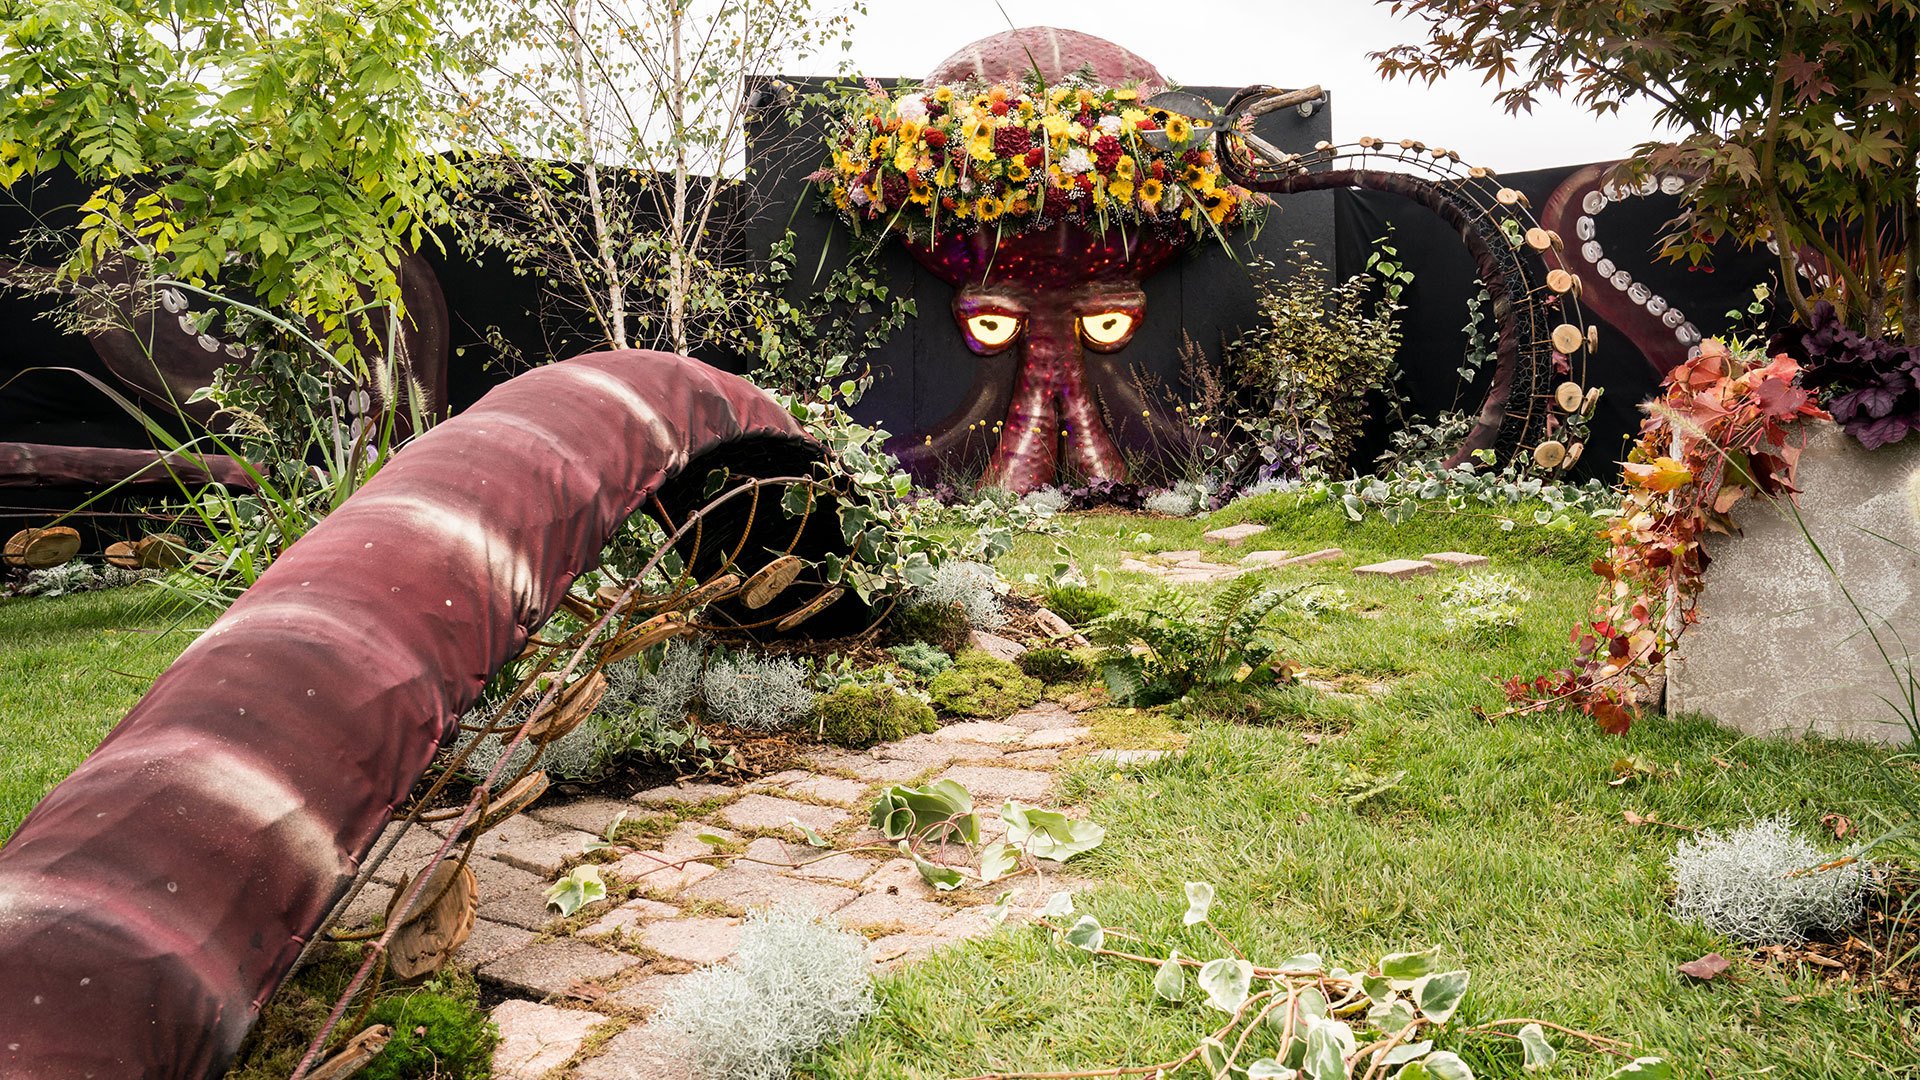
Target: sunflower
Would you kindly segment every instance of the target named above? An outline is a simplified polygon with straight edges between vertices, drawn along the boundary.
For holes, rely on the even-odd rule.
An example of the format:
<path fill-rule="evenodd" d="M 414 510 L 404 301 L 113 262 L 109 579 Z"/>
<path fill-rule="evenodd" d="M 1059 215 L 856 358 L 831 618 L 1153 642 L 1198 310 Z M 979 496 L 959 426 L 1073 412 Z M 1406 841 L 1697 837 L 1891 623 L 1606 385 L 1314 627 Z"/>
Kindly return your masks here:
<path fill-rule="evenodd" d="M 1172 143 L 1182 145 L 1189 141 L 1192 135 L 1192 126 L 1186 117 L 1176 114 L 1169 114 L 1164 126 L 1167 136 Z"/>
<path fill-rule="evenodd" d="M 952 87 L 942 86 L 935 89 L 933 93 L 934 100 L 943 104 L 949 104 L 953 100 L 954 92 Z"/>
<path fill-rule="evenodd" d="M 1117 178 L 1125 180 L 1133 180 L 1136 174 L 1136 163 L 1134 158 L 1130 156 L 1123 156 L 1116 162 L 1113 172 Z"/>
<path fill-rule="evenodd" d="M 1109 182 L 1107 189 L 1113 199 L 1122 203 L 1130 202 L 1135 193 L 1135 187 L 1131 180 L 1121 178 L 1117 178 Z"/>
<path fill-rule="evenodd" d="M 978 218 L 982 221 L 995 221 L 1005 212 L 1005 204 L 995 196 L 989 195 L 984 195 L 975 201 L 975 211 Z"/>
<path fill-rule="evenodd" d="M 1031 177 L 1031 170 L 1022 159 L 1014 159 L 1007 167 L 1006 172 L 1007 178 L 1014 183 L 1023 183 Z"/>
<path fill-rule="evenodd" d="M 1139 183 L 1138 194 L 1141 202 L 1151 208 L 1156 207 L 1163 195 L 1163 187 L 1160 180 L 1149 178 Z"/>

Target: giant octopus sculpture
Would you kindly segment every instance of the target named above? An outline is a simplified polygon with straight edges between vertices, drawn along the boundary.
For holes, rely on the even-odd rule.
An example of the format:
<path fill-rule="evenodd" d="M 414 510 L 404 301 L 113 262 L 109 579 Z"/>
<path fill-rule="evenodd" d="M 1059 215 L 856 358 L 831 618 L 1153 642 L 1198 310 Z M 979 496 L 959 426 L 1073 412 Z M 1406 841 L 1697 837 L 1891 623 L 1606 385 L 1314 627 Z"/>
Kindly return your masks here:
<path fill-rule="evenodd" d="M 967 401 L 918 446 L 904 448 L 903 462 L 924 468 L 960 454 L 979 430 L 999 431 L 982 482 L 1025 493 L 1066 475 L 1119 480 L 1128 470 L 1105 417 L 1144 415 L 1154 438 L 1183 438 L 1178 426 L 1157 415 L 1119 364 L 1089 365 L 1087 354 L 1123 350 L 1146 316 L 1142 282 L 1196 241 L 1223 240 L 1228 230 L 1257 213 L 1262 195 L 1345 187 L 1385 190 L 1412 199 L 1457 226 L 1494 304 L 1497 364 L 1473 429 L 1450 459 L 1457 464 L 1490 447 L 1554 470 L 1575 462 L 1593 398 L 1578 381 L 1581 358 L 1596 341 L 1578 320 L 1577 278 L 1557 265 L 1541 282 L 1540 254 L 1560 251 L 1560 237 L 1531 218 L 1525 198 L 1445 150 L 1368 138 L 1342 148 L 1324 142 L 1307 154 L 1287 154 L 1253 133 L 1256 116 L 1319 97 L 1319 92 L 1247 88 L 1224 109 L 1177 90 L 1145 59 L 1111 42 L 1075 31 L 1038 27 L 1004 32 L 968 45 L 937 66 L 920 87 L 892 97 L 873 84 L 831 133 L 832 161 L 813 177 L 857 231 L 897 235 L 919 263 L 956 289 L 951 309 L 970 350 L 984 358 L 1019 349 L 1009 388 L 984 366 Z"/>

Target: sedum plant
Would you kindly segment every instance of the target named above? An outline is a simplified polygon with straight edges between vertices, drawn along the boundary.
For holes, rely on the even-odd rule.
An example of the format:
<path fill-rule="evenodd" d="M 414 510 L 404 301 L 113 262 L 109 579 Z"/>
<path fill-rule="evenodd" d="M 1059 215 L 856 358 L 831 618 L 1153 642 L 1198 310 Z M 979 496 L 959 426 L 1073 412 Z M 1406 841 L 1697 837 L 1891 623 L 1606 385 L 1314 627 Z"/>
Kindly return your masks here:
<path fill-rule="evenodd" d="M 865 940 L 808 911 L 790 906 L 749 913 L 734 959 L 681 978 L 650 1023 L 681 1050 L 695 1080 L 786 1080 L 795 1060 L 847 1034 L 873 1011 L 874 1001 Z"/>
<path fill-rule="evenodd" d="M 1871 865 L 1849 855 L 1831 856 L 1794 832 L 1787 817 L 1783 813 L 1722 833 L 1710 830 L 1682 841 L 1668 862 L 1675 882 L 1675 915 L 1719 934 L 1749 944 L 1798 944 L 1814 932 L 1838 931 L 1858 921 L 1875 886 Z"/>

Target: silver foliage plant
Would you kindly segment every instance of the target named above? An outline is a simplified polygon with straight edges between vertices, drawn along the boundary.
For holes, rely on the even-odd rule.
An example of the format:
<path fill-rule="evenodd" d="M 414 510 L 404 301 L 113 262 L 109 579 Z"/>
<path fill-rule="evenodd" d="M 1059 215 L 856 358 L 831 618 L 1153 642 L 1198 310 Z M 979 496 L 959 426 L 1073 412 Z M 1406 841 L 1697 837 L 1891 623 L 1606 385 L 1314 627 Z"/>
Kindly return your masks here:
<path fill-rule="evenodd" d="M 990 564 L 957 560 L 949 560 L 938 565 L 931 582 L 912 591 L 905 602 L 914 605 L 955 603 L 965 611 L 969 625 L 981 630 L 994 630 L 1005 624 L 1006 617 L 1002 608 L 997 586 L 997 574 Z"/>
<path fill-rule="evenodd" d="M 726 963 L 701 970 L 679 980 L 650 1022 L 681 1050 L 696 1080 L 786 1080 L 795 1060 L 850 1033 L 873 1010 L 874 1000 L 865 940 L 806 909 L 784 906 L 748 914 L 737 955 Z"/>
<path fill-rule="evenodd" d="M 708 664 L 702 684 L 708 717 L 739 728 L 769 731 L 793 728 L 809 713 L 815 698 L 811 671 L 791 658 L 741 655 L 717 658 Z"/>
<path fill-rule="evenodd" d="M 1876 884 L 1871 864 L 1861 861 L 1827 870 L 1815 869 L 1841 858 L 1824 852 L 1796 833 L 1783 813 L 1722 833 L 1711 829 L 1681 842 L 1669 861 L 1676 888 L 1674 907 L 1677 917 L 1733 939 L 1750 944 L 1799 944 L 1813 931 L 1837 931 L 1858 921 Z"/>

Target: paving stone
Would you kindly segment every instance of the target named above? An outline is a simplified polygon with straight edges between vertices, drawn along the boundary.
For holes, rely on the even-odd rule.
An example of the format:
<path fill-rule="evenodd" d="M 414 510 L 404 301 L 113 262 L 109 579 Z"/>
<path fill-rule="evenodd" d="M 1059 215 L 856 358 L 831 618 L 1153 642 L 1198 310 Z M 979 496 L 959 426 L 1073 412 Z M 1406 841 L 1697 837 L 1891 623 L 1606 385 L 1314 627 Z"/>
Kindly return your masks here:
<path fill-rule="evenodd" d="M 490 1018 L 498 1026 L 500 1038 L 494 1050 L 492 1063 L 494 1080 L 540 1080 L 549 1071 L 563 1064 L 579 1050 L 592 1030 L 606 1022 L 607 1018 L 595 1013 L 568 1009 L 517 999 L 500 1002 L 490 1013 Z"/>
<path fill-rule="evenodd" d="M 1425 554 L 1421 558 L 1426 562 L 1463 568 L 1482 565 L 1489 562 L 1488 557 L 1476 554 L 1449 551 Z"/>
<path fill-rule="evenodd" d="M 737 949 L 740 937 L 740 920 L 732 918 L 684 918 L 648 923 L 639 930 L 638 939 L 649 949 L 664 956 L 689 963 L 704 965 L 717 963 L 729 956 Z"/>
<path fill-rule="evenodd" d="M 1079 713 L 1089 711 L 1109 703 L 1109 697 L 1104 689 L 1095 688 L 1091 690 L 1074 692 L 1063 696 L 1058 703 L 1060 707 L 1071 713 Z"/>
<path fill-rule="evenodd" d="M 986 760 L 1000 757 L 1001 750 L 979 744 L 955 740 L 939 740 L 928 734 L 919 734 L 876 748 L 876 753 L 884 759 L 910 762 L 920 765 L 923 771 L 946 766 L 957 760 Z"/>
<path fill-rule="evenodd" d="M 729 843 L 740 841 L 740 836 L 724 828 L 701 821 L 681 821 L 661 840 L 658 850 L 662 853 L 677 859 L 689 857 L 714 854 L 717 848 L 702 836 L 714 836 Z"/>
<path fill-rule="evenodd" d="M 915 933 L 892 933 L 871 941 L 868 946 L 868 956 L 875 965 L 886 971 L 924 959 L 937 949 L 952 943 L 952 939 L 935 934 Z"/>
<path fill-rule="evenodd" d="M 866 893 L 836 911 L 833 917 L 843 925 L 858 929 L 893 928 L 909 932 L 931 931 L 947 917 L 947 909 L 939 904 L 909 896 L 881 891 Z"/>
<path fill-rule="evenodd" d="M 1153 565 L 1135 558 L 1123 557 L 1120 562 L 1118 569 L 1122 571 L 1148 573 L 1153 573 L 1156 569 Z"/>
<path fill-rule="evenodd" d="M 550 879 L 559 875 L 565 864 L 583 854 L 587 845 L 599 839 L 594 833 L 549 825 L 523 815 L 515 815 L 482 836 L 473 848 L 476 853 Z"/>
<path fill-rule="evenodd" d="M 1272 565 L 1286 567 L 1315 564 L 1345 558 L 1345 552 L 1339 547 L 1323 549 L 1290 558 Z"/>
<path fill-rule="evenodd" d="M 1003 746 L 1021 742 L 1026 734 L 1022 729 L 994 721 L 979 720 L 962 722 L 947 725 L 931 733 L 929 737 L 938 742 L 969 742 Z"/>
<path fill-rule="evenodd" d="M 606 868 L 607 872 L 623 881 L 638 884 L 641 889 L 661 896 L 676 897 L 692 886 L 718 873 L 718 866 L 704 862 L 690 862 L 676 866 L 671 864 L 683 857 L 657 852 L 631 854 Z"/>
<path fill-rule="evenodd" d="M 1092 728 L 1083 726 L 1073 726 L 1044 729 L 1030 733 L 1022 745 L 1034 748 L 1057 748 L 1070 746 L 1091 736 Z"/>
<path fill-rule="evenodd" d="M 541 931 L 561 916 L 549 904 L 545 895 L 545 886 L 540 888 L 519 890 L 490 898 L 483 897 L 478 908 L 480 914 L 488 918 L 534 931 Z"/>
<path fill-rule="evenodd" d="M 861 801 L 869 786 L 867 782 L 813 774 L 806 774 L 805 778 L 781 784 L 781 788 L 789 794 L 845 806 L 855 805 Z"/>
<path fill-rule="evenodd" d="M 1294 556 L 1291 550 L 1276 549 L 1251 552 L 1242 557 L 1240 561 L 1242 565 L 1259 566 L 1278 565 L 1286 563 Z"/>
<path fill-rule="evenodd" d="M 1007 638 L 981 630 L 972 630 L 970 634 L 969 642 L 972 647 L 985 652 L 997 659 L 1008 661 L 1014 661 L 1027 650 L 1025 645 Z"/>
<path fill-rule="evenodd" d="M 1353 573 L 1357 575 L 1377 576 L 1395 579 L 1400 579 L 1433 573 L 1437 568 L 1431 563 L 1420 560 L 1396 559 L 1354 568 Z"/>
<path fill-rule="evenodd" d="M 1028 750 L 1016 750 L 1005 755 L 998 763 L 1007 766 L 1026 769 L 1052 768 L 1062 762 L 1062 754 L 1059 749 L 1049 748 L 1039 748 Z"/>
<path fill-rule="evenodd" d="M 392 850 L 372 874 L 372 880 L 389 885 L 395 885 L 425 865 L 431 856 L 438 850 L 443 838 L 424 824 L 416 824 L 407 830 Z M 393 822 L 383 832 L 381 838 L 370 851 L 369 855 L 377 853 L 382 845 L 400 831 L 401 822 Z"/>
<path fill-rule="evenodd" d="M 1045 798 L 1052 786 L 1053 778 L 1050 774 L 1038 771 L 987 766 L 956 766 L 941 774 L 941 779 L 950 779 L 962 785 L 971 793 L 976 803 L 997 803 L 1003 799 L 1012 798 L 1028 803 L 1035 803 Z"/>
<path fill-rule="evenodd" d="M 868 876 L 878 864 L 873 860 L 860 855 L 846 854 L 835 854 L 800 867 L 789 873 L 811 879 L 847 884 L 860 882 Z"/>
<path fill-rule="evenodd" d="M 1172 584 L 1204 584 L 1240 574 L 1241 569 L 1225 569 L 1224 572 L 1193 570 L 1179 570 L 1161 574 L 1162 581 Z"/>
<path fill-rule="evenodd" d="M 1237 546 L 1252 537 L 1268 531 L 1268 526 L 1252 523 L 1243 523 L 1209 531 L 1203 534 L 1205 539 L 1233 546 Z"/>
<path fill-rule="evenodd" d="M 885 784 L 904 783 L 914 779 L 931 768 L 943 766 L 951 761 L 952 757 L 946 757 L 933 765 L 909 758 L 895 759 L 878 757 L 867 759 L 853 767 L 853 771 L 863 780 L 870 783 Z"/>
<path fill-rule="evenodd" d="M 624 814 L 627 821 L 645 820 L 655 815 L 636 809 L 630 801 L 604 798 L 586 798 L 554 802 L 550 805 L 537 806 L 527 811 L 527 816 L 553 826 L 578 830 L 601 837 L 616 817 Z"/>
<path fill-rule="evenodd" d="M 601 1003 L 650 1013 L 662 1005 L 673 988 L 684 979 L 684 975 L 666 974 L 652 974 L 642 976 L 612 991 Z"/>
<path fill-rule="evenodd" d="M 745 864 L 778 873 L 782 868 L 777 865 L 796 861 L 796 847 L 804 851 L 814 851 L 810 846 L 800 845 L 791 846 L 782 840 L 774 837 L 760 837 L 748 844 L 742 858 L 749 861 Z"/>
<path fill-rule="evenodd" d="M 370 928 L 376 921 L 384 922 L 384 918 L 396 891 L 394 887 L 374 881 L 368 881 L 353 902 L 335 921 L 338 926 L 348 929 Z"/>
<path fill-rule="evenodd" d="M 1062 705 L 1051 702 L 1042 702 L 1031 709 L 1016 713 L 1005 720 L 1004 724 L 1031 732 L 1051 728 L 1071 726 L 1073 714 Z"/>
<path fill-rule="evenodd" d="M 1175 563 L 1182 561 L 1195 560 L 1202 558 L 1203 552 L 1197 549 L 1184 549 L 1164 552 L 1151 556 L 1154 559 Z"/>
<path fill-rule="evenodd" d="M 623 1031 L 607 1041 L 597 1056 L 581 1064 L 574 1072 L 574 1080 L 691 1080 L 692 1074 L 685 1061 L 658 1032 L 644 1024 Z"/>
<path fill-rule="evenodd" d="M 1157 749 L 1101 749 L 1087 756 L 1087 761 L 1123 766 L 1145 764 L 1157 761 L 1169 755 L 1169 751 Z"/>
<path fill-rule="evenodd" d="M 685 890 L 685 897 L 729 903 L 741 908 L 763 907 L 788 902 L 804 904 L 822 912 L 832 912 L 843 906 L 856 895 L 853 890 L 824 882 L 780 875 L 759 867 L 736 865 L 725 869 Z"/>
<path fill-rule="evenodd" d="M 799 834 L 788 821 L 795 821 L 820 833 L 829 832 L 852 818 L 848 811 L 756 793 L 746 796 L 722 809 L 718 816 L 733 827 L 745 830 L 787 830 Z"/>
<path fill-rule="evenodd" d="M 481 966 L 477 975 L 483 980 L 519 992 L 539 997 L 592 996 L 590 987 L 639 963 L 638 958 L 598 947 L 575 938 L 562 938 L 533 945 L 507 954 Z"/>
<path fill-rule="evenodd" d="M 477 918 L 472 931 L 467 940 L 454 954 L 454 961 L 464 966 L 475 967 L 532 944 L 537 936 L 532 932 L 520 927 L 483 918 Z"/>
<path fill-rule="evenodd" d="M 643 898 L 629 901 L 607 913 L 594 923 L 579 931 L 580 936 L 598 936 L 619 931 L 629 933 L 636 931 L 643 923 L 677 917 L 680 913 L 678 909 L 670 905 Z"/>
<path fill-rule="evenodd" d="M 911 859 L 895 858 L 879 864 L 857 887 L 862 894 L 881 892 L 925 900 L 933 900 L 938 893 L 920 874 L 915 863 Z"/>
<path fill-rule="evenodd" d="M 662 786 L 641 791 L 632 796 L 632 801 L 649 806 L 662 806 L 701 803 L 710 800 L 731 797 L 739 790 L 729 785 L 697 782 Z"/>

